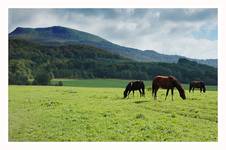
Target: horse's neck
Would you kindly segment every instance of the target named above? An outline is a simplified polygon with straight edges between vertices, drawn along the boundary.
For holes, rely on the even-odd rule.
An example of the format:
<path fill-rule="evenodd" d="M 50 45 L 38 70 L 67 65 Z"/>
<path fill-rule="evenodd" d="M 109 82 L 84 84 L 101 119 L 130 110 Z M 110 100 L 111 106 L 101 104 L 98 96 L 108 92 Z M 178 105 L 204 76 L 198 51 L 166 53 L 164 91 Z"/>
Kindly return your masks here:
<path fill-rule="evenodd" d="M 179 83 L 175 81 L 175 86 L 179 92 L 180 91 L 183 89 Z"/>

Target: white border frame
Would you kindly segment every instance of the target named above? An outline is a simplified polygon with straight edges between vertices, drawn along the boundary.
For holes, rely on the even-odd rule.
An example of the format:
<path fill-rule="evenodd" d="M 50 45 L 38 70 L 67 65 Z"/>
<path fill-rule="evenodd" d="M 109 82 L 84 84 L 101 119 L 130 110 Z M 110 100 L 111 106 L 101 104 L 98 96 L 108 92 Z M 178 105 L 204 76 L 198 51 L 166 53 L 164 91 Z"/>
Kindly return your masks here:
<path fill-rule="evenodd" d="M 0 2 L 0 16 L 1 20 L 0 33 L 0 39 L 1 43 L 0 50 L 1 54 L 0 59 L 1 76 L 0 81 L 1 96 L 0 101 L 0 149 L 13 149 L 30 150 L 31 148 L 35 150 L 46 149 L 56 149 L 54 150 L 63 149 L 98 149 L 102 150 L 109 149 L 151 149 L 149 148 L 158 149 L 188 150 L 193 149 L 222 149 L 226 147 L 226 102 L 225 81 L 226 73 L 225 69 L 226 63 L 226 55 L 225 44 L 222 39 L 226 39 L 226 5 L 224 4 L 224 0 L 126 0 L 56 0 L 13 0 L 3 1 Z M 218 142 L 100 142 L 102 143 L 96 142 L 8 142 L 8 8 L 218 8 Z"/>

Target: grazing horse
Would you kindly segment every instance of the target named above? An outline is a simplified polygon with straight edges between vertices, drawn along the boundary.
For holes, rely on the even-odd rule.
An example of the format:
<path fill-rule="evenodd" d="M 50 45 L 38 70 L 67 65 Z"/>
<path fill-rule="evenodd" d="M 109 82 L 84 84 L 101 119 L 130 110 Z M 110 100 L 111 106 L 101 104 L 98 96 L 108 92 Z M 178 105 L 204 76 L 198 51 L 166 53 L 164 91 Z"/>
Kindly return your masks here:
<path fill-rule="evenodd" d="M 200 89 L 200 93 L 203 92 L 205 93 L 206 89 L 205 84 L 203 81 L 192 81 L 191 83 L 190 81 L 189 91 L 190 93 L 192 89 L 193 93 L 195 88 L 199 88 Z"/>
<path fill-rule="evenodd" d="M 175 87 L 176 87 L 179 92 L 180 96 L 182 99 L 186 99 L 185 92 L 181 84 L 180 83 L 175 77 L 171 76 L 158 76 L 154 77 L 152 84 L 152 97 L 153 95 L 155 100 L 157 97 L 157 95 L 156 95 L 159 88 L 166 89 L 167 89 L 165 100 L 166 100 L 166 99 L 168 95 L 169 90 L 171 89 L 172 99 L 173 101 L 173 91 Z"/>
<path fill-rule="evenodd" d="M 134 91 L 137 90 L 139 90 L 140 94 L 140 96 L 144 96 L 145 94 L 145 86 L 143 82 L 144 81 L 137 80 L 139 81 L 133 81 L 129 82 L 127 86 L 126 87 L 125 91 L 124 92 L 124 97 L 125 99 L 128 95 L 129 97 L 130 92 L 133 91 L 133 95 L 134 95 Z"/>

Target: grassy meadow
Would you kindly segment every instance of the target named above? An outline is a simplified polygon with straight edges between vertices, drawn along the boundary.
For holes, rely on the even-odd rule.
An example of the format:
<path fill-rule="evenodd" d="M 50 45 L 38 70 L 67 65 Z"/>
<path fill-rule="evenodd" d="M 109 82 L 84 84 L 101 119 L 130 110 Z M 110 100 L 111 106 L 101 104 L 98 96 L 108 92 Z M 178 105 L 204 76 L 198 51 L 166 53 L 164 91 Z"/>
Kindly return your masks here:
<path fill-rule="evenodd" d="M 165 102 L 165 90 L 158 91 L 158 100 L 154 100 L 151 96 L 151 91 L 146 90 L 146 97 L 140 97 L 137 91 L 134 96 L 131 94 L 129 98 L 123 99 L 123 92 L 128 80 L 106 80 L 102 79 L 90 80 L 82 80 L 59 79 L 53 81 L 53 83 L 62 80 L 65 86 L 19 86 L 9 85 L 9 141 L 217 141 L 218 134 L 217 103 L 217 90 L 216 86 L 207 86 L 207 92 L 204 94 L 197 91 L 190 93 L 186 90 L 187 100 L 181 100 L 177 91 L 174 92 L 174 101 L 171 100 L 171 95 L 169 94 L 168 98 Z M 145 81 L 146 89 L 150 87 L 150 81 Z M 184 85 L 186 89 L 188 85 Z"/>
<path fill-rule="evenodd" d="M 68 86 L 83 87 L 95 87 L 112 88 L 125 88 L 126 86 L 131 80 L 112 79 L 75 79 L 53 79 L 52 82 L 52 84 L 55 84 L 61 81 L 63 82 L 64 86 Z M 217 91 L 217 86 L 211 85 L 207 85 L 207 90 L 210 91 Z M 144 83 L 146 88 L 150 88 L 152 83 L 150 80 L 145 80 Z M 185 89 L 189 89 L 189 85 L 187 84 L 183 84 L 183 86 Z"/>

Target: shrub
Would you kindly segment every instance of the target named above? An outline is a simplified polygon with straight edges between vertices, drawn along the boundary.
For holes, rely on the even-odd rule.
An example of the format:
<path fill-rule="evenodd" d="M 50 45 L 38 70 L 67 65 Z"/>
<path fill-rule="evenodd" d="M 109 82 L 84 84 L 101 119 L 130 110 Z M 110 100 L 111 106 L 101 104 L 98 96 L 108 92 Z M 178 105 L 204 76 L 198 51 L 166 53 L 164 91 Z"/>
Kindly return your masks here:
<path fill-rule="evenodd" d="M 27 75 L 21 72 L 16 72 L 18 73 L 9 73 L 9 84 L 20 85 L 28 85 L 29 84 L 28 77 Z"/>
<path fill-rule="evenodd" d="M 46 72 L 41 72 L 37 73 L 37 75 L 35 77 L 34 82 L 33 80 L 33 85 L 50 85 L 50 82 L 52 78 L 51 74 Z"/>
<path fill-rule="evenodd" d="M 58 86 L 63 86 L 63 82 L 61 81 L 59 81 L 58 84 Z"/>

